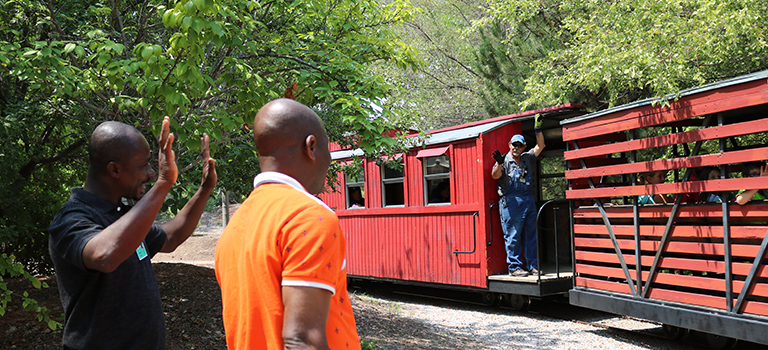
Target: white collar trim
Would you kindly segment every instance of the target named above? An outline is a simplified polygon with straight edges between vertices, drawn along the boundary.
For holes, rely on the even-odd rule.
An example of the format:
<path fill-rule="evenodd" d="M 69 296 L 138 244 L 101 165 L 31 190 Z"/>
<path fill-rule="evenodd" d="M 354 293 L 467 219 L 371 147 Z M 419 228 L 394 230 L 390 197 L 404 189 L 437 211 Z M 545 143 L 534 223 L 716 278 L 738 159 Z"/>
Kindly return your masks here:
<path fill-rule="evenodd" d="M 298 191 L 303 193 L 308 197 L 314 200 L 329 210 L 333 212 L 331 208 L 317 197 L 307 192 L 303 186 L 296 180 L 288 175 L 282 173 L 271 171 L 267 171 L 259 174 L 255 177 L 253 183 L 254 189 L 261 185 L 271 183 L 276 183 L 288 185 L 292 187 Z"/>

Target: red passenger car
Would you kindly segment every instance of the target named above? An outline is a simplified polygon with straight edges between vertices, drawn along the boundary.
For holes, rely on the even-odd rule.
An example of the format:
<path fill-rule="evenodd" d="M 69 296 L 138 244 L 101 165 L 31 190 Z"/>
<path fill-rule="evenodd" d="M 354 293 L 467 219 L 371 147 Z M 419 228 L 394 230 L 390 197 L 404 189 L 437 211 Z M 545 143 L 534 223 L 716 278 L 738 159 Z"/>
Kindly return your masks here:
<path fill-rule="evenodd" d="M 681 92 L 668 105 L 656 104 L 650 99 L 562 121 L 564 138 L 570 148 L 564 155 L 572 168 L 565 173 L 572 187 L 566 194 L 573 204 L 574 289 L 569 293 L 571 304 L 662 322 L 671 335 L 681 339 L 691 330 L 706 332 L 711 343 L 718 348 L 727 348 L 739 339 L 768 344 L 768 271 L 765 254 L 768 247 L 768 202 L 762 200 L 740 205 L 733 202 L 734 194 L 741 189 L 768 189 L 768 178 L 743 175 L 743 163 L 768 160 L 768 70 Z M 636 174 L 650 171 L 668 173 L 668 183 L 636 184 L 631 180 Z M 640 205 L 638 196 L 667 196 L 671 203 Z M 697 178 L 693 176 L 702 167 L 717 167 L 719 178 Z M 721 201 L 709 201 L 700 196 L 698 203 L 688 199 L 699 193 L 715 194 Z M 652 154 L 655 149 L 665 156 L 658 158 L 640 157 L 643 152 Z M 602 186 L 597 186 L 598 179 L 613 178 Z M 620 205 L 605 206 L 611 198 Z M 593 198 L 601 198 L 595 206 Z"/>
<path fill-rule="evenodd" d="M 536 144 L 532 126 L 534 113 L 543 114 L 544 134 L 547 145 L 544 155 L 562 159 L 564 148 L 558 121 L 584 114 L 584 106 L 569 104 L 510 115 L 432 131 L 422 147 L 418 147 L 389 159 L 399 161 L 402 166 L 390 168 L 371 159 L 358 159 L 360 150 L 340 150 L 332 152 L 333 159 L 342 162 L 358 162 L 359 166 L 352 167 L 339 177 L 341 181 L 337 192 L 327 192 L 320 197 L 335 209 L 348 240 L 347 271 L 350 277 L 483 291 L 489 303 L 498 300 L 500 295 L 513 295 L 521 306 L 527 305 L 528 297 L 565 293 L 571 286 L 568 208 L 566 202 L 551 202 L 541 214 L 539 242 L 542 275 L 516 279 L 507 275 L 507 265 L 497 203 L 496 182 L 490 175 L 494 161 L 490 154 L 496 149 L 507 152 L 510 137 L 522 133 L 530 146 Z M 534 194 L 541 204 L 541 180 L 535 186 Z M 560 220 L 560 224 L 546 229 L 547 224 Z M 562 167 L 559 174 L 537 176 L 564 176 Z"/>

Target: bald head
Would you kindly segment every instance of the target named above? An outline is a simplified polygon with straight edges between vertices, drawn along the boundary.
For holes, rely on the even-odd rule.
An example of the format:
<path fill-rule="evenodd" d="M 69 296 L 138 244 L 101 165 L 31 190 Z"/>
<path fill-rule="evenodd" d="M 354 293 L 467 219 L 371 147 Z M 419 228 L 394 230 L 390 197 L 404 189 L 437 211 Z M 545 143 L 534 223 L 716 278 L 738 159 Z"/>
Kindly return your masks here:
<path fill-rule="evenodd" d="M 278 99 L 268 103 L 261 108 L 254 119 L 254 138 L 262 171 L 276 171 L 289 175 L 298 181 L 311 193 L 318 193 L 322 191 L 327 170 L 330 163 L 330 154 L 328 150 L 328 138 L 322 121 L 314 111 L 302 104 L 290 99 Z"/>
<path fill-rule="evenodd" d="M 119 163 L 139 152 L 144 146 L 148 147 L 148 143 L 141 133 L 134 127 L 124 123 L 112 121 L 108 121 L 100 124 L 92 133 L 89 145 L 89 155 L 90 167 L 94 169 L 101 169 L 98 171 L 106 171 L 106 165 L 111 162 L 115 162 Z"/>
<path fill-rule="evenodd" d="M 321 119 L 311 109 L 300 103 L 290 99 L 278 99 L 268 103 L 260 109 L 254 120 L 254 140 L 260 156 L 276 156 L 280 153 L 287 153 L 299 151 L 307 136 L 314 135 L 318 138 L 322 138 L 327 143 L 327 136 Z"/>

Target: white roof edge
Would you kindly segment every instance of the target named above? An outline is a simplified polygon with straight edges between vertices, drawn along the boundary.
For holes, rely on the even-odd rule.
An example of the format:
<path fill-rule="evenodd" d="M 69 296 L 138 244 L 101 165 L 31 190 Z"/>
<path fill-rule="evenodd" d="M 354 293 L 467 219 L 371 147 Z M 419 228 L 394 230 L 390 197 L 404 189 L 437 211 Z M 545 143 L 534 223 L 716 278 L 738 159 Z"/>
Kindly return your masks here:
<path fill-rule="evenodd" d="M 489 123 L 477 125 L 465 128 L 451 130 L 428 135 L 423 145 L 428 146 L 453 142 L 477 137 L 481 134 L 491 131 L 510 123 L 520 121 L 516 119 L 508 119 Z M 350 158 L 354 156 L 362 156 L 365 152 L 359 148 L 354 150 L 344 150 L 331 152 L 331 156 L 332 160 Z"/>
<path fill-rule="evenodd" d="M 751 81 L 768 78 L 768 70 L 735 77 L 715 82 L 701 86 L 682 90 L 676 94 L 669 94 L 665 97 L 669 99 L 679 98 L 725 87 L 749 82 Z M 590 119 L 617 112 L 631 109 L 651 104 L 655 101 L 659 101 L 659 98 L 647 98 L 622 105 L 598 111 L 569 119 L 562 120 L 559 124 L 563 125 Z"/>

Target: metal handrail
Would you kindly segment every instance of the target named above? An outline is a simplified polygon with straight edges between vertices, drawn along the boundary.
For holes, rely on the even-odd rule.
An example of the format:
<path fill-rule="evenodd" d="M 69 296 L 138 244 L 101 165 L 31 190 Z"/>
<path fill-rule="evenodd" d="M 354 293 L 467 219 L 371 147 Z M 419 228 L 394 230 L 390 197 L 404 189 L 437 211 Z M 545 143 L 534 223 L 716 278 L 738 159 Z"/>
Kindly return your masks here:
<path fill-rule="evenodd" d="M 499 206 L 498 202 L 495 203 L 492 203 L 489 207 L 489 223 L 490 235 L 490 239 L 491 240 L 486 243 L 487 246 L 491 246 L 493 243 L 493 219 L 492 210 L 494 206 Z"/>
<path fill-rule="evenodd" d="M 555 261 L 556 275 L 558 279 L 560 277 L 559 260 L 558 244 L 557 235 L 557 219 L 555 214 L 554 236 L 555 257 Z M 547 201 L 539 207 L 536 218 L 536 222 L 537 230 L 539 229 L 539 220 L 542 212 L 545 207 L 551 203 L 558 202 L 562 202 L 562 200 L 553 199 Z M 537 281 L 541 281 L 541 262 L 539 245 L 538 232 L 537 233 L 537 260 L 539 264 L 538 272 Z M 556 208 L 555 209 L 555 213 L 556 215 Z"/>
<path fill-rule="evenodd" d="M 475 217 L 479 217 L 479 212 L 475 211 L 472 216 L 473 218 L 473 250 L 471 251 L 463 251 L 455 250 L 453 253 L 457 255 L 460 254 L 473 254 L 476 250 L 477 246 L 476 233 L 476 221 Z"/>

